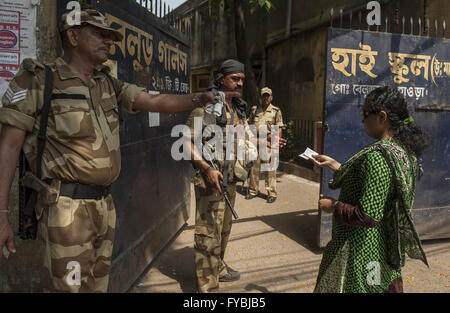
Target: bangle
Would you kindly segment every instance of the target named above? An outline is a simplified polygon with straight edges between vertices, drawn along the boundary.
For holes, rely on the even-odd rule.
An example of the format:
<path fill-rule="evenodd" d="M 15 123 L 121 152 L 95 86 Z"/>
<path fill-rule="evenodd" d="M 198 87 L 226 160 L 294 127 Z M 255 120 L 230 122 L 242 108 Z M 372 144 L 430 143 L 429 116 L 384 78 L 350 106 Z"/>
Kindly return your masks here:
<path fill-rule="evenodd" d="M 336 207 L 339 201 L 338 200 L 334 200 L 332 203 L 332 209 L 335 210 L 336 210 Z"/>

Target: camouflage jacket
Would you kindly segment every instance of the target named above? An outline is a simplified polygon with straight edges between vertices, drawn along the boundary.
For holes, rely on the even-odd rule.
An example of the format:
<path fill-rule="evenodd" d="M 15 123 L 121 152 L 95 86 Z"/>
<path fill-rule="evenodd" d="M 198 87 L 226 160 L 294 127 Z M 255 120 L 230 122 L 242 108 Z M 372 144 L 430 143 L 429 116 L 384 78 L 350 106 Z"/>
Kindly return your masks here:
<path fill-rule="evenodd" d="M 52 69 L 54 78 L 53 91 L 47 129 L 47 140 L 43 155 L 42 168 L 42 178 L 58 179 L 94 185 L 108 185 L 115 181 L 119 175 L 121 162 L 120 152 L 118 111 L 119 107 L 130 113 L 134 113 L 133 104 L 138 95 L 146 90 L 135 85 L 122 82 L 113 77 L 114 87 L 105 74 L 105 65 L 100 65 L 95 69 L 93 79 L 87 84 L 74 74 L 62 58 L 58 58 L 48 66 Z M 40 115 L 43 105 L 43 97 L 45 81 L 45 67 L 33 59 L 25 59 L 15 77 L 11 82 L 2 100 L 3 107 L 0 108 L 0 123 L 10 125 L 26 132 L 23 150 L 31 168 L 35 170 L 37 139 L 40 123 Z"/>
<path fill-rule="evenodd" d="M 205 125 L 204 120 L 205 113 L 204 108 L 196 108 L 191 113 L 186 123 L 190 130 L 191 141 L 195 143 L 197 141 L 203 145 L 210 144 L 211 139 L 217 135 L 213 132 L 209 131 L 207 125 Z M 233 141 L 234 145 L 231 145 L 232 151 L 227 151 L 227 134 L 226 127 L 221 127 L 222 133 L 222 149 L 220 152 L 215 145 L 210 146 L 212 154 L 210 157 L 203 154 L 203 159 L 209 163 L 209 157 L 214 161 L 218 168 L 223 173 L 224 171 L 224 162 L 227 153 L 231 153 L 235 154 L 237 150 L 236 147 L 236 140 Z M 234 158 L 229 162 L 228 173 L 228 183 L 234 183 L 234 175 L 233 171 L 236 162 Z M 246 119 L 239 119 L 237 112 L 234 112 L 233 126 L 242 125 L 242 129 L 248 126 Z M 227 125 L 231 125 L 232 115 L 226 106 Z M 197 170 L 197 178 L 201 180 L 201 176 Z M 236 139 L 237 134 L 233 133 Z M 197 124 L 195 123 L 197 118 Z"/>

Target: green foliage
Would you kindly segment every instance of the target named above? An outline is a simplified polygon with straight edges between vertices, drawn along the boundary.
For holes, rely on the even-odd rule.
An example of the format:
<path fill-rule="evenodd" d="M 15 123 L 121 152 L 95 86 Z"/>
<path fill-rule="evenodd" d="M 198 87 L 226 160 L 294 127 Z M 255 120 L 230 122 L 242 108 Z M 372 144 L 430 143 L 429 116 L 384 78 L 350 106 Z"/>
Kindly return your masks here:
<path fill-rule="evenodd" d="M 268 0 L 249 0 L 249 2 L 251 13 L 252 13 L 258 8 L 265 8 L 267 12 L 270 12 L 271 9 L 275 7 L 274 6 L 272 2 Z"/>
<path fill-rule="evenodd" d="M 294 122 L 291 120 L 290 120 L 282 127 L 283 131 L 283 136 L 286 140 L 287 138 L 286 148 L 289 149 L 293 149 L 295 145 L 294 128 Z"/>
<path fill-rule="evenodd" d="M 291 162 L 295 159 L 295 147 L 296 141 L 294 129 L 295 126 L 293 121 L 291 120 L 290 120 L 282 126 L 283 132 L 283 138 L 287 139 L 287 142 L 285 147 L 284 147 L 280 150 L 280 154 L 281 160 Z"/>
<path fill-rule="evenodd" d="M 222 8 L 224 5 L 224 1 L 231 2 L 234 0 L 209 0 L 209 6 L 210 14 L 211 18 L 217 20 L 219 16 L 220 8 Z"/>
<path fill-rule="evenodd" d="M 213 19 L 217 19 L 220 9 L 224 7 L 225 3 L 228 8 L 232 8 L 234 5 L 235 0 L 213 0 L 209 0 L 209 4 L 210 14 Z M 271 9 L 275 8 L 271 0 L 236 0 L 237 1 L 241 1 L 247 6 L 250 8 L 250 12 L 253 13 L 256 9 L 261 8 L 265 8 L 268 13 Z"/>

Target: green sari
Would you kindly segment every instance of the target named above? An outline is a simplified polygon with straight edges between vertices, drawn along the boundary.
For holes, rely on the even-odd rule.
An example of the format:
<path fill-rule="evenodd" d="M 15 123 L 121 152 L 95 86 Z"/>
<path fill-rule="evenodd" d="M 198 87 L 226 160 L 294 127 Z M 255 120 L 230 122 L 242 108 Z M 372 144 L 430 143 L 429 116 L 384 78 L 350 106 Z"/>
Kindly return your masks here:
<path fill-rule="evenodd" d="M 414 154 L 395 139 L 378 141 L 365 148 L 351 158 L 337 170 L 329 184 L 330 189 L 341 188 L 340 201 L 359 207 L 363 213 L 375 220 L 377 224 L 375 228 L 358 227 L 343 225 L 333 218 L 332 238 L 325 250 L 320 268 L 315 292 L 382 292 L 388 289 L 390 283 L 395 279 L 401 276 L 401 268 L 405 263 L 405 254 L 412 258 L 421 260 L 428 265 L 420 240 L 414 225 L 411 213 L 415 192 L 415 182 L 417 170 L 417 160 Z"/>

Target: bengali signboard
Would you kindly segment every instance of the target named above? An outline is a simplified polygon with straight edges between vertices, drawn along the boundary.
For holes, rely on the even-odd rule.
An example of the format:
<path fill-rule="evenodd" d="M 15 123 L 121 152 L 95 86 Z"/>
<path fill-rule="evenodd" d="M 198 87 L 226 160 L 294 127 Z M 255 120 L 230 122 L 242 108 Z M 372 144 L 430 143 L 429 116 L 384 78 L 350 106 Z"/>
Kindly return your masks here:
<path fill-rule="evenodd" d="M 441 209 L 441 213 L 449 217 L 450 163 L 450 132 L 447 127 L 450 123 L 450 58 L 449 41 L 444 39 L 385 33 L 337 29 L 328 29 L 326 92 L 324 112 L 324 120 L 328 130 L 324 135 L 324 153 L 333 157 L 343 163 L 373 140 L 366 135 L 362 122 L 362 107 L 366 95 L 375 88 L 387 85 L 396 86 L 405 97 L 408 103 L 408 110 L 416 122 L 424 128 L 431 135 L 431 146 L 419 161 L 424 171 L 424 177 L 418 182 L 415 202 L 416 216 L 419 216 L 419 209 L 427 210 L 432 208 Z M 331 217 L 323 213 L 321 220 L 320 246 L 324 246 L 330 237 Z M 322 193 L 337 197 L 339 191 L 328 189 L 328 183 L 332 176 L 332 172 L 324 169 L 321 183 Z M 428 228 L 419 226 L 419 232 L 426 233 L 432 238 L 449 236 L 446 229 L 433 226 L 435 230 L 439 228 L 439 234 L 431 234 Z M 425 225 L 425 221 L 419 221 L 419 224 Z"/>
<path fill-rule="evenodd" d="M 129 68 L 130 72 L 142 72 L 151 74 L 151 80 L 149 89 L 158 91 L 162 93 L 187 93 L 190 91 L 189 76 L 189 64 L 187 47 L 164 35 L 160 32 L 152 31 L 137 27 L 133 24 L 126 21 L 109 13 L 105 13 L 111 26 L 121 32 L 123 36 L 123 40 L 115 45 L 111 52 L 111 58 L 122 60 L 122 64 Z"/>
<path fill-rule="evenodd" d="M 414 36 L 364 32 L 334 30 L 330 32 L 332 38 L 329 43 L 327 66 L 328 70 L 326 100 L 330 103 L 340 103 L 343 98 L 357 100 L 359 104 L 369 92 L 380 85 L 396 85 L 414 108 L 432 105 L 442 105 L 447 103 L 449 92 L 444 90 L 450 79 L 450 58 L 448 47 L 438 39 Z M 359 36 L 352 33 L 361 33 Z"/>
<path fill-rule="evenodd" d="M 142 112 L 130 114 L 120 111 L 120 136 L 122 160 L 122 167 L 120 177 L 113 185 L 112 192 L 117 212 L 117 223 L 112 262 L 109 291 L 113 292 L 126 291 L 153 259 L 176 234 L 185 223 L 189 215 L 191 166 L 189 162 L 178 162 L 171 157 L 171 147 L 176 138 L 171 138 L 171 130 L 176 125 L 185 123 L 189 112 L 170 114 Z M 109 1 L 105 0 L 98 3 L 98 9 L 105 14 L 111 26 L 123 34 L 123 41 L 115 43 L 111 50 L 109 65 L 114 69 L 117 76 L 120 80 L 145 87 L 150 94 L 184 94 L 190 92 L 190 47 L 180 34 L 159 18 L 150 13 L 135 1 Z"/>

